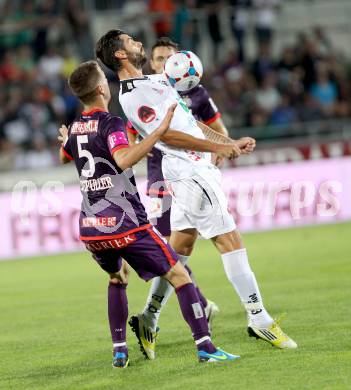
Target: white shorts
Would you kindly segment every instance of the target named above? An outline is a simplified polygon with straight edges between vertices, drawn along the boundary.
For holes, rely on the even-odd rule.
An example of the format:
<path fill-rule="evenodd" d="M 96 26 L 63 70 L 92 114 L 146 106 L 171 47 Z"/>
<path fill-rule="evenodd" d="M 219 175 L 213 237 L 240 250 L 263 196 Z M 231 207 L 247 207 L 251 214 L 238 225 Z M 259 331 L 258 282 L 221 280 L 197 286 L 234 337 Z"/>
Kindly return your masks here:
<path fill-rule="evenodd" d="M 166 180 L 172 195 L 171 222 L 171 231 L 179 231 L 191 228 L 196 228 L 203 238 L 208 239 L 218 235 L 230 232 L 236 229 L 235 223 L 231 215 L 228 210 L 228 203 L 225 195 L 221 187 L 221 173 L 215 166 L 210 166 L 203 169 L 198 170 L 198 172 L 190 177 L 180 180 Z"/>

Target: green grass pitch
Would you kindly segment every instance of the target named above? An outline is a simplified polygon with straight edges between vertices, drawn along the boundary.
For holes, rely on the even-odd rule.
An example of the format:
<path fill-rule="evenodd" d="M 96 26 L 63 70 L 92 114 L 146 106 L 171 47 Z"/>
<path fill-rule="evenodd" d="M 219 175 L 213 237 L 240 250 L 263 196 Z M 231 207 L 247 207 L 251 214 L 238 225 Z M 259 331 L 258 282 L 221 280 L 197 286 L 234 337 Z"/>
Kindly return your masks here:
<path fill-rule="evenodd" d="M 191 261 L 198 283 L 207 297 L 215 301 L 221 310 L 214 323 L 214 340 L 217 345 L 241 356 L 240 360 L 233 363 L 210 365 L 197 363 L 193 341 L 173 295 L 161 318 L 156 361 L 146 361 L 140 353 L 134 335 L 128 330 L 128 337 L 131 366 L 124 370 L 111 369 L 111 345 L 106 312 L 106 294 L 107 278 L 91 259 L 88 253 L 69 254 L 0 263 L 0 390 L 83 389 L 103 390 L 108 389 L 260 389 L 351 389 L 351 224 L 347 223 L 244 235 L 251 263 L 260 285 L 267 309 L 275 316 L 287 312 L 282 328 L 298 342 L 300 348 L 295 351 L 282 351 L 272 348 L 269 344 L 249 338 L 246 333 L 246 318 L 237 296 L 225 276 L 219 256 L 209 242 L 199 241 Z M 128 290 L 130 315 L 143 309 L 149 285 L 132 274 Z"/>

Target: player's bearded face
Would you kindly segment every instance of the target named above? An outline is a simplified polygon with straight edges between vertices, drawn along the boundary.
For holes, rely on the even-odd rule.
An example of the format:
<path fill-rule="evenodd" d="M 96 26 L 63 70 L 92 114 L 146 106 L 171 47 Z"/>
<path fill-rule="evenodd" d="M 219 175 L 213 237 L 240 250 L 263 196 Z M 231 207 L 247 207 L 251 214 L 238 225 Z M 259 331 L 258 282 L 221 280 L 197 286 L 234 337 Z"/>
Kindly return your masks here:
<path fill-rule="evenodd" d="M 142 67 L 147 61 L 147 59 L 145 51 L 142 45 L 140 47 L 135 49 L 132 51 L 128 51 L 127 54 L 128 59 L 130 63 L 136 67 L 138 69 L 142 68 Z"/>

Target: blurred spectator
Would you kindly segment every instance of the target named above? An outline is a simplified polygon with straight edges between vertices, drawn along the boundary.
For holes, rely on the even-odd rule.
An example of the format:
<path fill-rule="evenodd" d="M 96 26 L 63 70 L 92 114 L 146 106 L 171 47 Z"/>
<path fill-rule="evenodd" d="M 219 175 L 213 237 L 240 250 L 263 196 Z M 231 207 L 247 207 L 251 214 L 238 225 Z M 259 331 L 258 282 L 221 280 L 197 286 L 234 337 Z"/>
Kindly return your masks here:
<path fill-rule="evenodd" d="M 219 17 L 218 13 L 220 9 L 221 3 L 215 0 L 205 0 L 201 1 L 201 5 L 205 7 L 204 8 L 207 14 L 207 22 L 208 30 L 213 46 L 213 58 L 220 58 L 219 53 L 220 55 L 219 46 L 223 39 L 220 27 Z"/>
<path fill-rule="evenodd" d="M 24 153 L 21 153 L 17 156 L 15 164 L 16 164 L 16 168 L 21 169 L 34 169 L 47 168 L 52 167 L 55 163 L 54 157 L 47 147 L 47 144 L 43 138 L 38 136 L 33 139 L 30 150 Z"/>
<path fill-rule="evenodd" d="M 315 42 L 316 46 L 316 50 L 319 56 L 325 56 L 332 52 L 332 46 L 331 42 L 326 34 L 325 30 L 324 28 L 320 26 L 316 26 L 313 30 L 313 38 Z"/>
<path fill-rule="evenodd" d="M 238 54 L 238 58 L 241 63 L 245 62 L 246 58 L 245 53 L 245 38 L 249 20 L 249 15 L 250 9 L 252 5 L 252 0 L 230 0 L 229 3 L 232 7 L 232 16 L 231 21 L 233 34 L 236 41 Z"/>
<path fill-rule="evenodd" d="M 196 52 L 196 50 L 199 38 L 197 30 L 197 21 L 192 16 L 191 12 L 191 8 L 195 6 L 194 1 L 190 0 L 179 0 L 175 2 L 176 4 L 176 10 L 174 16 L 173 27 L 173 31 L 172 36 L 175 42 L 177 42 L 181 48 L 185 48 Z"/>
<path fill-rule="evenodd" d="M 257 59 L 253 62 L 252 67 L 252 71 L 257 83 L 260 83 L 266 75 L 273 71 L 276 67 L 275 62 L 272 57 L 271 50 L 271 46 L 266 43 L 261 45 L 259 49 L 259 53 Z"/>
<path fill-rule="evenodd" d="M 86 61 L 90 59 L 94 56 L 94 43 L 91 32 L 90 27 L 89 17 L 82 7 L 79 0 L 68 0 L 67 5 L 65 11 L 65 15 L 69 24 L 72 30 L 73 35 L 76 41 L 79 54 L 82 61 Z"/>
<path fill-rule="evenodd" d="M 48 37 L 49 29 L 51 29 L 60 22 L 58 11 L 58 2 L 54 0 L 41 0 L 36 10 L 37 21 L 36 24 L 36 36 L 33 45 L 34 51 L 37 58 L 38 58 L 46 53 L 48 45 Z M 35 2 L 27 1 L 26 0 L 25 4 L 32 4 Z"/>
<path fill-rule="evenodd" d="M 280 94 L 276 86 L 276 73 L 272 72 L 267 74 L 262 81 L 261 85 L 258 89 L 256 93 L 256 101 L 258 109 L 265 115 L 268 117 L 272 112 L 276 109 L 280 102 Z"/>
<path fill-rule="evenodd" d="M 337 89 L 335 83 L 330 80 L 328 76 L 328 71 L 325 63 L 320 62 L 317 67 L 317 72 L 316 81 L 311 85 L 310 90 L 311 95 L 315 100 L 318 104 L 320 108 L 326 116 L 331 116 L 335 113 L 337 98 Z"/>
<path fill-rule="evenodd" d="M 41 57 L 38 64 L 39 76 L 39 80 L 40 82 L 49 84 L 52 89 L 58 90 L 60 86 L 61 76 L 63 70 L 64 60 L 62 56 L 60 55 L 56 46 L 50 46 L 47 50 L 46 54 Z"/>
<path fill-rule="evenodd" d="M 154 20 L 153 24 L 155 33 L 156 33 L 157 37 L 170 36 L 172 29 L 172 23 L 173 15 L 175 11 L 175 7 L 172 0 L 149 0 L 149 12 L 151 12 Z"/>
<path fill-rule="evenodd" d="M 73 51 L 71 46 L 67 45 L 63 47 L 62 52 L 62 62 L 61 71 L 64 77 L 68 79 L 69 76 L 79 64 L 79 62 L 76 56 L 74 56 Z"/>
<path fill-rule="evenodd" d="M 291 104 L 289 95 L 285 94 L 281 96 L 281 97 L 279 105 L 272 111 L 269 121 L 269 124 L 274 125 L 288 125 L 296 121 L 297 119 L 297 114 L 296 110 Z"/>
<path fill-rule="evenodd" d="M 316 45 L 314 41 L 309 38 L 302 40 L 301 46 L 298 41 L 297 47 L 301 47 L 301 56 L 300 64 L 304 72 L 303 82 L 306 89 L 307 90 L 310 88 L 311 84 L 315 81 L 316 77 L 316 63 L 321 59 L 317 51 Z"/>
<path fill-rule="evenodd" d="M 317 103 L 312 97 L 310 94 L 305 94 L 302 99 L 298 106 L 298 110 L 299 118 L 302 121 L 311 121 L 320 120 L 325 118 L 324 114 Z"/>
<path fill-rule="evenodd" d="M 252 0 L 253 5 L 254 9 L 255 29 L 257 42 L 259 47 L 263 44 L 267 45 L 271 44 L 273 36 L 277 14 L 281 4 L 281 0 Z"/>
<path fill-rule="evenodd" d="M 16 62 L 18 66 L 25 75 L 29 78 L 33 78 L 35 74 L 35 66 L 36 66 L 33 53 L 30 46 L 28 45 L 23 45 L 18 48 L 17 53 L 17 57 Z"/>
<path fill-rule="evenodd" d="M 20 81 L 21 78 L 23 73 L 22 73 L 21 69 L 18 65 L 16 60 L 14 51 L 9 50 L 5 52 L 2 62 L 0 66 L 0 76 L 3 80 L 15 82 L 16 81 Z"/>

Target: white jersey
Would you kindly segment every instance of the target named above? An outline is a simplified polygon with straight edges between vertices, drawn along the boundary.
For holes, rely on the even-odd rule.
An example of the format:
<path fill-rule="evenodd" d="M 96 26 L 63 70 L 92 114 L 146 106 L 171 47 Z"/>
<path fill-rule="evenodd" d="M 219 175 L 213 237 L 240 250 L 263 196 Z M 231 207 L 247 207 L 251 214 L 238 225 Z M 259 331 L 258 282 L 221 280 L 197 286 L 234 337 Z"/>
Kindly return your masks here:
<path fill-rule="evenodd" d="M 175 110 L 170 126 L 171 129 L 185 133 L 200 139 L 204 139 L 205 137 L 202 131 L 198 126 L 195 119 L 185 103 L 174 88 L 170 86 L 164 76 L 159 74 L 155 74 L 138 78 L 122 80 L 119 95 L 119 101 L 126 116 L 142 137 L 145 137 L 153 132 L 160 124 L 164 118 L 169 107 L 174 103 L 178 104 Z M 159 141 L 155 146 L 164 153 L 163 167 L 168 167 L 173 169 L 163 169 L 165 178 L 171 180 L 176 177 L 180 179 L 191 176 L 196 172 L 198 168 L 211 166 L 211 154 L 209 153 L 187 150 L 171 147 Z"/>

